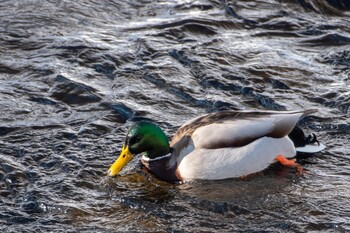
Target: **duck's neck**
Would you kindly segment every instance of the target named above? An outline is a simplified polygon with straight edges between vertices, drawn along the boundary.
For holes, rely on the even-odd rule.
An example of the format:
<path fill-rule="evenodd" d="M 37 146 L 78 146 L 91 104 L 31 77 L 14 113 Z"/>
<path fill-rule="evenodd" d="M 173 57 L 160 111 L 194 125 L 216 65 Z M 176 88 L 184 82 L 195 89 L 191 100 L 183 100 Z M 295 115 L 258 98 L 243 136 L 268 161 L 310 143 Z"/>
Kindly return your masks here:
<path fill-rule="evenodd" d="M 150 150 L 145 152 L 145 154 L 148 158 L 153 159 L 155 159 L 166 155 L 169 154 L 171 150 L 169 146 L 162 146 L 164 147 L 154 148 Z"/>

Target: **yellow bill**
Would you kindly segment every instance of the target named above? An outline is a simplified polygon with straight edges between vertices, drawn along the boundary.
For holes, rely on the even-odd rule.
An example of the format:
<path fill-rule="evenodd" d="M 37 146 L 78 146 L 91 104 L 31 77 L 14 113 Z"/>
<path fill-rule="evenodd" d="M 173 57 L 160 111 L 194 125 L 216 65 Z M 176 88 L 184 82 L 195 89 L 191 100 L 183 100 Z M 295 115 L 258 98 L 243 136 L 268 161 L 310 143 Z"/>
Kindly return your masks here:
<path fill-rule="evenodd" d="M 128 147 L 124 145 L 120 154 L 118 158 L 113 164 L 108 171 L 108 175 L 110 176 L 114 176 L 119 173 L 128 162 L 134 157 L 132 153 L 130 152 Z"/>

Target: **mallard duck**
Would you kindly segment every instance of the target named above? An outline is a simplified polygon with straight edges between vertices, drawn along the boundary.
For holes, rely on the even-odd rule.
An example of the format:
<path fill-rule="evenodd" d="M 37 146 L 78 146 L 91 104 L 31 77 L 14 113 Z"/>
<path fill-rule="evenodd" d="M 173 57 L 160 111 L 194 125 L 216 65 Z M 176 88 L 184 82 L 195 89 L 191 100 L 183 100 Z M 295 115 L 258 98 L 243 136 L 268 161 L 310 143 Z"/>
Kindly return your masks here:
<path fill-rule="evenodd" d="M 204 115 L 188 121 L 177 130 L 170 143 L 167 137 L 160 127 L 150 122 L 142 121 L 134 123 L 128 131 L 120 156 L 109 169 L 108 174 L 112 176 L 118 174 L 129 161 L 136 155 L 140 155 L 142 164 L 159 178 L 171 182 L 198 179 L 206 179 L 211 180 L 242 177 L 262 171 L 277 161 L 289 167 L 301 167 L 292 159 L 296 154 L 296 148 L 288 135 L 293 129 L 301 117 L 316 111 L 317 110 L 289 111 L 240 111 L 228 110 Z M 320 151 L 325 147 L 321 144 L 314 147 L 311 152 Z"/>

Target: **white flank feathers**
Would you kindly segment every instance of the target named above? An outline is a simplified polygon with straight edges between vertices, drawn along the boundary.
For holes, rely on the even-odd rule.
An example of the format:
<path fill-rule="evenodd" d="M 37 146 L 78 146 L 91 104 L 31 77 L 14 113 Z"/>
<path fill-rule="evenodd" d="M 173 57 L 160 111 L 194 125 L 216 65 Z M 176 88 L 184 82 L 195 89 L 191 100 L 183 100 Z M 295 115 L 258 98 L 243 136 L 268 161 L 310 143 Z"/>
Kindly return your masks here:
<path fill-rule="evenodd" d="M 230 178 L 239 177 L 258 172 L 267 168 L 273 162 L 275 157 L 280 154 L 288 158 L 295 157 L 296 152 L 292 141 L 287 136 L 282 138 L 277 138 L 263 137 L 243 147 L 214 149 L 196 149 L 185 156 L 179 156 L 179 162 L 178 170 L 184 180 L 195 179 L 207 179 L 212 180 Z"/>

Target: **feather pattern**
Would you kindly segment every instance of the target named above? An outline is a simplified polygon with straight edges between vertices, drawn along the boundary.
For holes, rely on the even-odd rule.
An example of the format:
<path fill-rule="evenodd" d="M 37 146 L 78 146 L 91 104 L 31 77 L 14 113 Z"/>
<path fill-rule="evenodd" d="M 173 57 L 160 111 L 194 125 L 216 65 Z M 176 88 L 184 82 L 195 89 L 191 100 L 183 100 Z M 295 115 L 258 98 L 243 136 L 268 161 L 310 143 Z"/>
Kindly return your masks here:
<path fill-rule="evenodd" d="M 175 134 L 171 142 L 171 146 L 173 146 L 185 136 L 191 137 L 196 148 L 203 148 L 212 149 L 226 147 L 232 147 L 243 146 L 261 137 L 266 136 L 278 138 L 288 135 L 301 117 L 302 116 L 316 111 L 317 110 L 295 111 L 283 111 L 279 112 L 271 111 L 227 111 L 207 114 L 186 122 Z"/>

